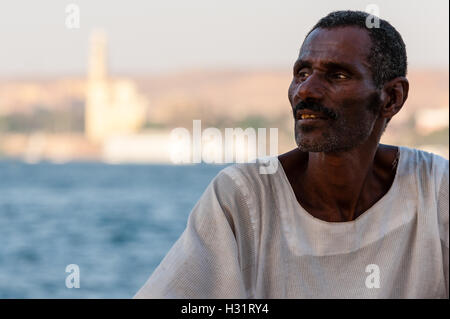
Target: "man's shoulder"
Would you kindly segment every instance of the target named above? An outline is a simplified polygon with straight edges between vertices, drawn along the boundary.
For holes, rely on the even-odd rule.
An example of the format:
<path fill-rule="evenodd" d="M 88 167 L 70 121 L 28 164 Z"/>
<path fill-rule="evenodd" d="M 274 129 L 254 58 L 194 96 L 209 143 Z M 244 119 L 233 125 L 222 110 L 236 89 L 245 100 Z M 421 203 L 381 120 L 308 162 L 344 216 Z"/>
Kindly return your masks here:
<path fill-rule="evenodd" d="M 215 183 L 226 185 L 233 184 L 233 186 L 243 192 L 252 193 L 260 191 L 264 191 L 281 168 L 277 157 L 267 157 L 263 158 L 259 158 L 252 162 L 240 163 L 236 163 L 228 166 L 221 170 L 214 179 Z"/>
<path fill-rule="evenodd" d="M 398 173 L 400 177 L 414 178 L 416 185 L 422 190 L 431 188 L 438 192 L 443 184 L 443 182 L 448 184 L 449 168 L 449 161 L 442 156 L 423 150 L 402 146 L 400 146 L 401 154 L 400 161 L 402 162 L 401 169 Z"/>
<path fill-rule="evenodd" d="M 435 175 L 441 175 L 448 171 L 449 161 L 440 155 L 423 150 L 404 146 L 399 146 L 401 154 L 404 158 L 403 160 L 405 168 L 413 169 L 417 171 Z"/>

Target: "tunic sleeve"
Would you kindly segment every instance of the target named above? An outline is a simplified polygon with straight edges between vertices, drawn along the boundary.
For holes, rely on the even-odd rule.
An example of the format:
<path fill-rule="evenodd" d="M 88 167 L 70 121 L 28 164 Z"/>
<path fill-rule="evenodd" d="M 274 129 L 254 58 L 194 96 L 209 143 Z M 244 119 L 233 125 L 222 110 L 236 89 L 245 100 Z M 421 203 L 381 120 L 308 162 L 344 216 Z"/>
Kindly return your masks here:
<path fill-rule="evenodd" d="M 236 213 L 240 206 L 233 201 L 234 194 L 237 190 L 236 185 L 232 185 L 233 181 L 229 176 L 221 172 L 211 182 L 189 215 L 186 229 L 144 285 L 133 298 L 247 298 L 240 265 L 237 241 L 235 235 L 232 213 Z"/>
<path fill-rule="evenodd" d="M 442 166 L 444 171 L 442 175 L 442 179 L 440 184 L 438 198 L 438 211 L 439 233 L 441 241 L 443 261 L 444 276 L 445 280 L 446 291 L 447 299 L 449 296 L 449 170 L 448 161 L 444 161 Z"/>

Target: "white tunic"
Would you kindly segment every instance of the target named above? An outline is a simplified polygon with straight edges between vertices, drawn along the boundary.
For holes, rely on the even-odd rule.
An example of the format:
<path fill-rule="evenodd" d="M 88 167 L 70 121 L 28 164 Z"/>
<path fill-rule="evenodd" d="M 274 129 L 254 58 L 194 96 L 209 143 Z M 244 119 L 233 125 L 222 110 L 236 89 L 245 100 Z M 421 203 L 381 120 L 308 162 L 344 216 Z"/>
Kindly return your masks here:
<path fill-rule="evenodd" d="M 212 181 L 190 214 L 186 229 L 142 288 L 136 293 L 135 298 L 448 298 L 449 237 L 448 160 L 433 154 L 400 146 L 400 155 L 395 178 L 389 191 L 377 202 L 354 221 L 344 222 L 328 222 L 315 218 L 300 206 L 280 162 L 276 173 L 269 175 L 258 174 L 259 163 L 237 164 L 223 169 Z"/>

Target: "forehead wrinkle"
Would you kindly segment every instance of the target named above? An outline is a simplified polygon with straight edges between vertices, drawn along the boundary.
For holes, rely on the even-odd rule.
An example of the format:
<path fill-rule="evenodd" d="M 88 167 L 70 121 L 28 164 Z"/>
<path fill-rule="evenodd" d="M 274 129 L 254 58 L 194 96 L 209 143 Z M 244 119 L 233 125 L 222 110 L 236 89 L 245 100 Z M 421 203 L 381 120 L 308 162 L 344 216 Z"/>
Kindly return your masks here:
<path fill-rule="evenodd" d="M 365 61 L 367 59 L 360 60 L 348 59 L 348 56 L 342 56 L 330 55 L 329 52 L 325 52 L 322 54 L 316 54 L 312 53 L 311 56 L 307 55 L 299 57 L 295 64 L 299 64 L 301 63 L 309 67 L 315 67 L 319 68 L 328 69 L 334 66 L 340 66 L 346 69 L 352 70 L 363 73 L 364 71 L 364 67 L 368 69 L 370 65 Z"/>
<path fill-rule="evenodd" d="M 361 28 L 349 26 L 350 27 L 338 27 L 330 29 L 324 29 L 320 28 L 316 29 L 305 39 L 304 44 L 308 44 L 311 45 L 312 43 L 319 44 L 324 44 L 328 46 L 335 46 L 344 45 L 352 47 L 351 50 L 352 52 L 359 51 L 360 48 L 364 48 L 369 49 L 372 44 L 372 41 L 367 31 Z"/>
<path fill-rule="evenodd" d="M 352 27 L 341 27 L 343 28 L 325 29 L 315 29 L 305 40 L 300 50 L 298 59 L 307 60 L 311 62 L 318 63 L 323 59 L 325 63 L 330 61 L 339 63 L 343 62 L 348 64 L 353 65 L 359 69 L 363 66 L 370 71 L 370 65 L 368 62 L 368 57 L 370 52 L 371 40 L 368 34 L 360 29 Z"/>

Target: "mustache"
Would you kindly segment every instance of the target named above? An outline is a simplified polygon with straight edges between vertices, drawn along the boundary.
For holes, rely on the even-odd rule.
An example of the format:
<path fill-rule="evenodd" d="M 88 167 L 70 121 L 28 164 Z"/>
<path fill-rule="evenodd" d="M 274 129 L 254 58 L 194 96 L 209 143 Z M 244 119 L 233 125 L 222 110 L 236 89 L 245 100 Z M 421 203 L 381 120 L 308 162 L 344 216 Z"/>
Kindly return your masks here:
<path fill-rule="evenodd" d="M 335 119 L 337 118 L 337 114 L 332 110 L 318 103 L 308 101 L 300 101 L 293 109 L 293 115 L 295 120 L 297 112 L 304 109 L 308 109 L 312 111 L 321 113 L 327 117 L 331 119 Z"/>

